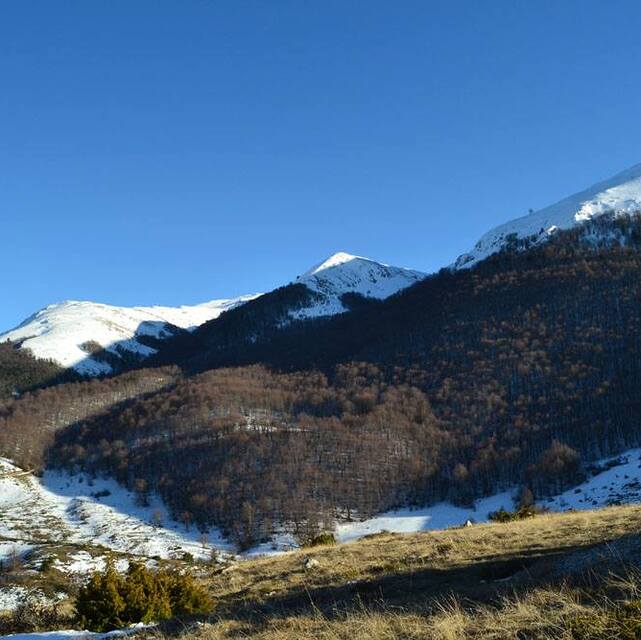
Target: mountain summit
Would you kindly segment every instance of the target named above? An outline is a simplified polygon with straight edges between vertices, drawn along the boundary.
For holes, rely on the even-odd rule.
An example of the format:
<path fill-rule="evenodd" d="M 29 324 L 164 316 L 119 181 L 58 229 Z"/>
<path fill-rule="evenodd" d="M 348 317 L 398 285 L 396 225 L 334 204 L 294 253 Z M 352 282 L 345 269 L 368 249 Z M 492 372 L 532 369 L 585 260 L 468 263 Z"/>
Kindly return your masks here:
<path fill-rule="evenodd" d="M 313 267 L 297 278 L 295 282 L 305 285 L 317 295 L 317 301 L 313 306 L 301 309 L 292 315 L 297 319 L 316 317 L 341 313 L 347 310 L 341 299 L 344 294 L 353 293 L 369 298 L 384 299 L 424 278 L 427 274 L 404 268 L 392 266 L 363 257 L 339 251 Z"/>
<path fill-rule="evenodd" d="M 328 269 L 356 260 L 364 260 L 371 261 L 368 259 L 360 256 L 356 256 L 345 252 L 336 252 L 322 262 L 314 266 L 298 278 L 310 277 L 318 274 Z"/>
<path fill-rule="evenodd" d="M 544 241 L 560 229 L 567 229 L 586 222 L 596 217 L 608 214 L 616 217 L 641 212 L 641 164 L 637 164 L 607 180 L 598 183 L 587 189 L 540 210 L 498 226 L 483 235 L 470 252 L 460 256 L 454 264 L 455 268 L 469 268 L 490 255 L 499 251 L 512 239 L 521 239 L 530 238 L 535 242 Z"/>

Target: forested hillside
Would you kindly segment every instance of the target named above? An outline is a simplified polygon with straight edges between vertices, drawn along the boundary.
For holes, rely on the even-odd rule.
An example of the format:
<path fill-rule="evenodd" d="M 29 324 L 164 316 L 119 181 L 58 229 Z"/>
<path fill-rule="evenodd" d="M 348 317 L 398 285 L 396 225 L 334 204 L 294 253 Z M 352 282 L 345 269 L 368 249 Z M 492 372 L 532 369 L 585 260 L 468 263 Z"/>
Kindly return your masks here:
<path fill-rule="evenodd" d="M 639 390 L 641 379 L 641 223 L 638 218 L 604 218 L 558 235 L 541 247 L 518 239 L 470 271 L 442 272 L 385 301 L 368 303 L 330 320 L 299 322 L 276 330 L 268 319 L 270 307 L 242 306 L 196 332 L 182 353 L 171 347 L 187 371 L 204 370 L 164 390 L 61 430 L 49 459 L 70 467 L 107 471 L 144 495 L 153 488 L 160 491 L 176 515 L 187 523 L 218 524 L 244 546 L 268 535 L 280 523 L 290 523 L 303 537 L 337 517 L 361 516 L 396 505 L 449 499 L 461 503 L 518 483 L 540 497 L 579 480 L 585 462 L 641 443 Z M 243 314 L 235 334 L 230 314 Z M 270 309 L 281 314 L 281 299 L 276 298 Z M 227 369 L 219 367 L 239 364 L 256 366 Z"/>
<path fill-rule="evenodd" d="M 160 368 L 132 372 L 110 379 L 72 382 L 34 391 L 0 402 L 0 456 L 12 459 L 24 468 L 41 470 L 46 462 L 47 449 L 54 443 L 54 434 L 95 414 L 105 412 L 122 402 L 163 388 L 173 383 L 181 377 L 177 368 Z"/>
<path fill-rule="evenodd" d="M 139 492 L 143 501 L 148 490 L 159 489 L 178 520 L 203 525 L 217 524 L 243 546 L 269 535 L 278 522 L 293 522 L 302 537 L 314 535 L 322 527 L 331 527 L 335 518 L 355 512 L 363 516 L 404 501 L 423 501 L 448 489 L 436 464 L 451 457 L 451 441 L 439 426 L 424 393 L 412 386 L 387 382 L 376 366 L 352 364 L 338 367 L 331 382 L 321 373 L 274 374 L 261 367 L 214 370 L 186 380 L 167 391 L 128 405 L 116 413 L 96 417 L 60 433 L 51 460 L 69 467 L 105 471 Z"/>
<path fill-rule="evenodd" d="M 67 371 L 51 361 L 34 358 L 29 351 L 19 349 L 10 342 L 0 343 L 0 400 L 19 394 L 25 391 L 66 381 L 74 380 L 76 376 L 71 372 Z"/>

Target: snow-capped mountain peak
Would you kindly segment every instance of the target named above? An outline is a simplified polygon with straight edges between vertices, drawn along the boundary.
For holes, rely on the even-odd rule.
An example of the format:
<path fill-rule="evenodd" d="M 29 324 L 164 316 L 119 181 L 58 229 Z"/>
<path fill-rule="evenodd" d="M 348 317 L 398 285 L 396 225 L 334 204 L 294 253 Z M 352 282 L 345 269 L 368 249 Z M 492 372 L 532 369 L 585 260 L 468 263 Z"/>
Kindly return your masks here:
<path fill-rule="evenodd" d="M 292 318 L 299 319 L 333 315 L 347 311 L 341 299 L 346 293 L 355 293 L 369 298 L 384 299 L 413 284 L 424 278 L 426 274 L 413 270 L 392 266 L 363 257 L 343 252 L 338 252 L 311 268 L 296 279 L 296 283 L 304 284 L 316 294 L 316 302 L 311 306 L 292 313 Z"/>
<path fill-rule="evenodd" d="M 322 262 L 316 265 L 307 271 L 300 277 L 301 279 L 306 277 L 316 275 L 324 270 L 344 264 L 353 260 L 367 260 L 369 259 L 343 252 L 337 252 L 332 255 Z"/>
<path fill-rule="evenodd" d="M 190 330 L 209 320 L 216 318 L 223 312 L 257 296 L 250 295 L 232 299 L 215 300 L 194 306 L 166 307 L 159 306 L 127 308 L 92 302 L 70 300 L 50 305 L 32 315 L 14 329 L 0 335 L 0 342 L 11 341 L 32 352 L 35 357 L 52 360 L 64 367 L 73 368 L 79 373 L 90 376 L 110 373 L 113 367 L 102 358 L 96 357 L 95 350 L 105 349 L 115 360 L 126 354 L 141 358 L 148 357 L 157 351 L 146 343 L 142 337 L 163 339 L 175 334 L 178 328 Z"/>
<path fill-rule="evenodd" d="M 481 237 L 471 252 L 461 255 L 456 261 L 453 268 L 469 268 L 488 256 L 501 250 L 511 238 L 520 239 L 531 238 L 536 242 L 544 241 L 560 229 L 568 229 L 604 214 L 612 214 L 616 216 L 628 215 L 641 212 L 641 164 L 638 164 L 608 179 L 545 208 L 496 227 Z"/>

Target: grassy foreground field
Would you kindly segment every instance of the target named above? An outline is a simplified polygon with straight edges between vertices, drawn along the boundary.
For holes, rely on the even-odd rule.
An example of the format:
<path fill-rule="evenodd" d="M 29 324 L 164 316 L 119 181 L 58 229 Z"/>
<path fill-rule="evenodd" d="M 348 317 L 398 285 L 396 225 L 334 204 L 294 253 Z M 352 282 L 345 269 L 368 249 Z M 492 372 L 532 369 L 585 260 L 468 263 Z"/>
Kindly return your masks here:
<path fill-rule="evenodd" d="M 597 511 L 545 515 L 522 521 L 408 535 L 382 533 L 350 544 L 310 548 L 277 557 L 238 562 L 216 571 L 207 579 L 216 606 L 214 615 L 194 626 L 184 622 L 167 625 L 161 633 L 205 640 L 252 638 L 281 640 L 316 639 L 326 640 L 379 638 L 383 639 L 534 638 L 641 638 L 641 559 L 641 506 L 619 506 Z"/>

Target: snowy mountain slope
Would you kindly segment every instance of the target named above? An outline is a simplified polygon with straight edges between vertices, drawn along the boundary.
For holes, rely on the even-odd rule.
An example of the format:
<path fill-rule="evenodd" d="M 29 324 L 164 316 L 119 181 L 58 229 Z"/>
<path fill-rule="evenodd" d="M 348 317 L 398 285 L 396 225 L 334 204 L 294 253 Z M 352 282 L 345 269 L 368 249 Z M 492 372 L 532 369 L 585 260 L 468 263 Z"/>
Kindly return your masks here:
<path fill-rule="evenodd" d="M 537 242 L 544 241 L 558 230 L 570 228 L 604 214 L 612 214 L 618 216 L 641 212 L 641 163 L 620 173 L 581 192 L 564 199 L 548 207 L 496 227 L 485 234 L 470 252 L 460 256 L 453 265 L 457 269 L 470 267 L 488 256 L 501 250 L 511 238 L 531 238 Z"/>
<path fill-rule="evenodd" d="M 147 506 L 141 506 L 134 495 L 112 480 L 47 471 L 41 480 L 14 465 L 8 460 L 0 458 L 0 561 L 7 558 L 9 553 L 59 545 L 95 546 L 103 554 L 108 551 L 148 558 L 179 558 L 186 552 L 197 558 L 208 559 L 214 549 L 227 551 L 234 549 L 215 529 L 210 530 L 207 540 L 193 527 L 187 530 L 185 526 L 173 521 L 161 501 L 153 495 Z M 93 570 L 95 563 L 79 550 L 69 557 L 69 563 L 61 565 L 61 570 L 73 573 L 81 573 Z"/>
<path fill-rule="evenodd" d="M 416 271 L 384 264 L 362 257 L 342 252 L 338 252 L 298 277 L 295 282 L 305 285 L 317 295 L 313 305 L 292 313 L 292 318 L 301 319 L 332 315 L 347 311 L 340 297 L 347 293 L 355 293 L 371 298 L 384 299 L 423 279 L 427 274 Z"/>
<path fill-rule="evenodd" d="M 126 308 L 91 302 L 67 301 L 51 305 L 37 312 L 16 328 L 0 335 L 0 343 L 9 340 L 31 351 L 35 357 L 52 360 L 65 367 L 72 367 L 79 373 L 90 376 L 110 373 L 112 368 L 109 364 L 91 355 L 92 346 L 98 345 L 116 356 L 123 352 L 146 357 L 157 351 L 138 339 L 142 336 L 163 339 L 174 334 L 177 327 L 189 330 L 256 296 L 250 295 L 227 300 L 215 300 L 199 305 L 175 307 L 138 307 Z"/>

